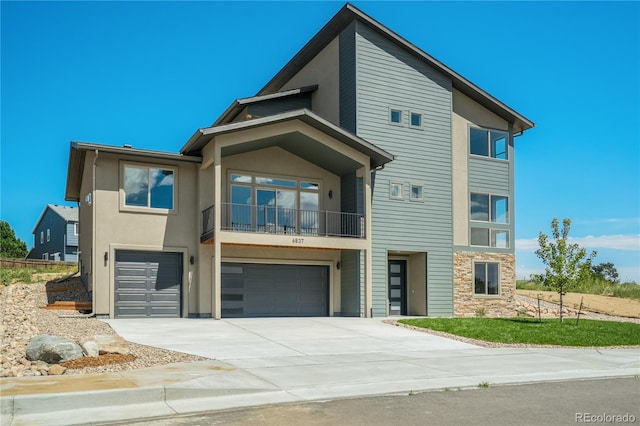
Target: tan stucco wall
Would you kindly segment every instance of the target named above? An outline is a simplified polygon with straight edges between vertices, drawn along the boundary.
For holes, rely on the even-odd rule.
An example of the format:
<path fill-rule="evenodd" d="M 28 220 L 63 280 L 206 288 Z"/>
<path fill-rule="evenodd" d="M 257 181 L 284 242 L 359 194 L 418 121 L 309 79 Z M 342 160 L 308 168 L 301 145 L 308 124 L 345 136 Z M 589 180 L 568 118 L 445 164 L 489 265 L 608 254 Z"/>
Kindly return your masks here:
<path fill-rule="evenodd" d="M 79 266 L 82 278 L 89 291 L 93 290 L 92 254 L 93 240 L 93 189 L 92 185 L 93 165 L 93 160 L 96 155 L 92 152 L 87 152 L 80 188 L 79 219 Z M 91 196 L 91 203 L 87 202 L 87 196 Z"/>
<path fill-rule="evenodd" d="M 183 316 L 187 315 L 192 307 L 196 307 L 198 278 L 195 265 L 189 265 L 189 256 L 198 254 L 199 218 L 200 213 L 197 209 L 197 164 L 161 161 L 132 157 L 122 160 L 113 155 L 100 152 L 96 172 L 96 181 L 97 187 L 93 205 L 96 210 L 96 238 L 95 242 L 96 266 L 94 273 L 96 297 L 95 313 L 100 314 L 113 314 L 114 275 L 115 251 L 119 249 L 142 250 L 163 250 L 183 253 Z M 151 210 L 141 211 L 127 211 L 120 207 L 124 196 L 121 175 L 124 162 L 147 165 L 170 166 L 176 169 L 175 182 L 175 212 L 165 213 L 155 213 Z M 108 261 L 104 262 L 104 253 L 107 253 Z"/>
<path fill-rule="evenodd" d="M 335 124 L 339 124 L 339 39 L 337 36 L 301 70 L 294 76 L 280 89 L 281 91 L 303 87 L 318 84 L 318 89 L 312 96 L 313 111 Z"/>
<path fill-rule="evenodd" d="M 407 315 L 418 315 L 422 316 L 427 315 L 426 302 L 426 253 L 416 253 L 409 256 L 408 271 L 408 283 L 407 288 L 408 296 Z"/>
<path fill-rule="evenodd" d="M 507 121 L 499 117 L 479 104 L 457 90 L 453 88 L 452 140 L 453 188 L 453 244 L 460 246 L 469 246 L 469 240 L 468 228 L 469 216 L 468 164 L 469 150 L 468 134 L 470 125 L 503 130 L 509 130 Z"/>
<path fill-rule="evenodd" d="M 454 252 L 454 316 L 459 317 L 478 317 L 479 309 L 483 309 L 486 317 L 510 317 L 516 315 L 515 294 L 516 286 L 515 263 L 515 254 L 504 254 L 473 252 Z M 481 262 L 500 262 L 499 273 L 500 277 L 499 290 L 500 294 L 496 296 L 474 295 L 473 270 L 474 261 Z"/>

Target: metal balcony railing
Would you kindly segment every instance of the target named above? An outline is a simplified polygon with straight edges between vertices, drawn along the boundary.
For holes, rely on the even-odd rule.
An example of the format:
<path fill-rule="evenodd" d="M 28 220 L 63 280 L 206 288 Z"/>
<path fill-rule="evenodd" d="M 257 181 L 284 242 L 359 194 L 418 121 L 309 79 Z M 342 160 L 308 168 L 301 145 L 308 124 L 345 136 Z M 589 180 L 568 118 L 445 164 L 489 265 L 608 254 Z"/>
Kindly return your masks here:
<path fill-rule="evenodd" d="M 307 236 L 322 236 L 356 238 L 365 238 L 365 228 L 364 215 L 352 213 L 281 208 L 280 207 L 222 203 L 221 208 L 222 220 L 221 229 L 226 231 L 258 233 L 296 235 Z M 212 205 L 202 212 L 202 220 L 203 226 L 201 242 L 213 237 L 214 219 L 214 210 Z"/>

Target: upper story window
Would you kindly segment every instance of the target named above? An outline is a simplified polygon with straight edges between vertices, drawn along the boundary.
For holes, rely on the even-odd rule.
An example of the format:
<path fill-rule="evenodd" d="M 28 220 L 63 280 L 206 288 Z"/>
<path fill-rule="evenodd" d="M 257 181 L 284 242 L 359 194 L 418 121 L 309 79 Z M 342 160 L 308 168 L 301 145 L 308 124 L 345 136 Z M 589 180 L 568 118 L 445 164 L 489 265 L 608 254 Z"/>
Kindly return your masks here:
<path fill-rule="evenodd" d="M 124 205 L 128 207 L 137 207 L 173 210 L 175 197 L 174 186 L 175 171 L 169 168 L 151 167 L 135 165 L 124 165 L 124 190 L 125 194 Z"/>
<path fill-rule="evenodd" d="M 470 128 L 470 154 L 475 155 L 494 158 L 504 160 L 508 160 L 508 132 L 475 128 Z"/>
<path fill-rule="evenodd" d="M 423 201 L 424 197 L 423 196 L 423 186 L 421 185 L 412 184 L 411 187 L 410 196 L 410 200 L 415 201 Z"/>
<path fill-rule="evenodd" d="M 73 235 L 78 235 L 78 223 L 76 222 L 77 223 L 73 223 Z"/>
<path fill-rule="evenodd" d="M 390 198 L 395 199 L 403 199 L 403 184 L 400 182 L 390 182 Z"/>
<path fill-rule="evenodd" d="M 44 231 L 41 231 L 40 236 L 40 243 L 43 244 L 44 242 Z"/>
<path fill-rule="evenodd" d="M 47 237 L 46 240 L 49 241 L 50 241 L 50 229 L 47 229 L 46 236 Z"/>
<path fill-rule="evenodd" d="M 390 109 L 390 114 L 389 118 L 391 123 L 398 124 L 402 124 L 402 111 L 398 109 Z"/>
<path fill-rule="evenodd" d="M 470 193 L 470 219 L 474 221 L 481 221 L 499 223 L 509 223 L 509 216 L 508 197 L 499 195 L 476 193 Z"/>
<path fill-rule="evenodd" d="M 414 112 L 410 112 L 410 127 L 417 128 L 422 128 L 423 122 L 423 115 L 420 113 Z"/>

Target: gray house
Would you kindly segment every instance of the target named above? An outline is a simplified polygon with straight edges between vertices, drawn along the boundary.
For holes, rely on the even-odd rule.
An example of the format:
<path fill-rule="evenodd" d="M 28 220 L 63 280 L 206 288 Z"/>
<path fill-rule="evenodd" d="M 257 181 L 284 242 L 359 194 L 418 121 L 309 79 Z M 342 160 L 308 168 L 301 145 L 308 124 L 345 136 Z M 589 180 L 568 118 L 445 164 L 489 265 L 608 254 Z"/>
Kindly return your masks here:
<path fill-rule="evenodd" d="M 79 233 L 78 222 L 79 210 L 75 207 L 63 206 L 52 204 L 48 204 L 38 220 L 32 232 L 34 236 L 34 245 L 27 257 L 29 259 L 40 259 L 73 262 L 78 262 L 78 237 Z"/>
<path fill-rule="evenodd" d="M 348 3 L 253 97 L 235 100 L 211 126 L 197 130 L 177 154 L 72 141 L 69 160 L 66 200 L 79 202 L 83 234 L 80 240 L 82 277 L 93 292 L 95 314 L 113 317 L 161 316 L 202 317 L 303 316 L 473 316 L 479 309 L 491 316 L 513 315 L 515 284 L 514 224 L 514 138 L 534 126 L 533 122 Z"/>

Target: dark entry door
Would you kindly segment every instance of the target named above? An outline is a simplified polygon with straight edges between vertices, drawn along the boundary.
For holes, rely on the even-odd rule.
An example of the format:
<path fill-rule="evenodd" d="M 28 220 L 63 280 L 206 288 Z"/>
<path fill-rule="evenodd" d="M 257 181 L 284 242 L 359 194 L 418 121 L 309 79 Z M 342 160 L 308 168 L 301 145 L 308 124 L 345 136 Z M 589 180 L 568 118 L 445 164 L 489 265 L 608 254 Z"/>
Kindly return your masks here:
<path fill-rule="evenodd" d="M 389 315 L 407 315 L 407 302 L 406 298 L 407 278 L 406 270 L 407 268 L 407 260 L 388 260 L 388 273 L 389 281 L 388 285 L 389 291 Z"/>

